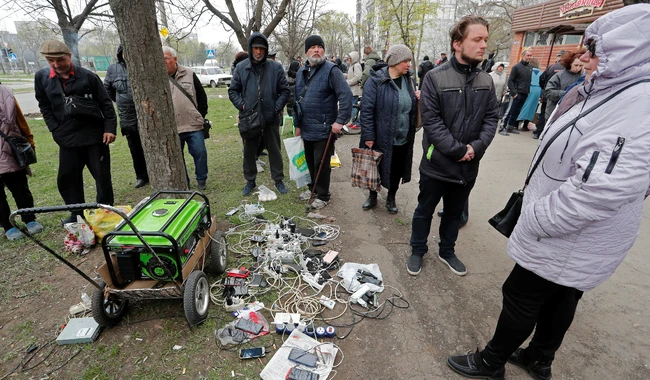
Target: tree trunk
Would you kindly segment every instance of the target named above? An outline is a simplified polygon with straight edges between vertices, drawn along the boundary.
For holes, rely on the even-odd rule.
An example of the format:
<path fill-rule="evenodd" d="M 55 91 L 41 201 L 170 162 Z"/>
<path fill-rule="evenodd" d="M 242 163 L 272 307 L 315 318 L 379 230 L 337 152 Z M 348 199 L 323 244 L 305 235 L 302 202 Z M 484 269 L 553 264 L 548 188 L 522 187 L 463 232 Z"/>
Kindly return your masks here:
<path fill-rule="evenodd" d="M 167 29 L 169 31 L 165 5 L 163 1 L 164 0 L 157 0 L 157 6 L 160 13 L 161 22 L 163 27 Z M 163 42 L 165 46 L 171 46 L 169 42 L 169 35 L 166 37 L 164 37 Z"/>
<path fill-rule="evenodd" d="M 78 31 L 73 28 L 74 27 L 69 26 L 65 26 L 61 25 L 62 34 L 63 36 L 64 42 L 69 48 L 72 55 L 72 60 L 75 66 L 82 67 L 80 59 L 78 52 Z"/>
<path fill-rule="evenodd" d="M 147 164 L 147 168 L 151 185 L 154 190 L 172 189 L 177 190 L 188 190 L 186 174 L 175 118 L 168 75 L 163 61 L 162 46 L 158 33 L 155 0 L 142 0 L 135 2 L 131 0 L 109 0 L 110 6 L 113 12 L 118 31 L 125 53 L 129 79 L 132 89 L 138 120 L 139 131 Z"/>

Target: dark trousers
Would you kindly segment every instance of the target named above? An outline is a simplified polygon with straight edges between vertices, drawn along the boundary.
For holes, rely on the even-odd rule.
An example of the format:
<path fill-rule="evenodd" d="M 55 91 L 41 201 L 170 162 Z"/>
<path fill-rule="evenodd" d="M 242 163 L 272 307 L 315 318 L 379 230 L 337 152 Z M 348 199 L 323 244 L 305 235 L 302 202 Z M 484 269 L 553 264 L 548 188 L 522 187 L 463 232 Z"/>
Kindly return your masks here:
<path fill-rule="evenodd" d="M 59 154 L 59 165 L 57 181 L 59 191 L 66 205 L 67 204 L 85 203 L 83 177 L 83 168 L 87 167 L 94 179 L 97 191 L 96 202 L 111 205 L 114 203 L 114 195 L 112 185 L 110 166 L 110 154 L 109 147 L 103 143 L 85 146 L 65 148 L 60 147 Z"/>
<path fill-rule="evenodd" d="M 506 120 L 505 125 L 508 130 L 517 129 L 517 118 L 527 98 L 528 94 L 519 93 L 516 98 L 512 99 L 512 104 L 509 112 L 505 120 Z"/>
<path fill-rule="evenodd" d="M 331 196 L 329 191 L 331 171 L 330 160 L 334 150 L 334 142 L 332 137 L 332 141 L 327 152 L 325 150 L 328 140 L 310 141 L 304 141 L 305 155 L 311 179 L 311 183 L 308 188 L 312 191 L 314 183 L 316 187 L 317 198 L 323 201 L 328 202 Z M 316 184 L 316 178 L 324 153 L 325 155 L 324 160 L 318 182 Z"/>
<path fill-rule="evenodd" d="M 540 112 L 538 117 L 538 121 L 536 125 L 536 130 L 534 133 L 535 135 L 540 136 L 543 131 L 545 127 L 546 122 L 545 115 L 547 103 L 548 102 L 544 101 L 542 103 Z"/>
<path fill-rule="evenodd" d="M 243 139 L 244 149 L 243 166 L 244 178 L 248 181 L 255 181 L 257 173 L 257 169 L 256 160 L 258 156 L 258 149 L 262 141 L 265 145 L 268 152 L 271 176 L 274 181 L 282 181 L 284 178 L 279 127 L 279 121 L 271 124 L 267 124 L 264 129 L 261 139 L 259 138 Z"/>
<path fill-rule="evenodd" d="M 146 162 L 141 142 L 140 137 L 137 131 L 133 132 L 125 135 L 131 155 L 134 169 L 137 179 L 145 180 L 149 180 L 146 164 Z"/>
<path fill-rule="evenodd" d="M 428 252 L 427 241 L 430 231 L 434 211 L 442 197 L 444 204 L 444 213 L 441 219 L 439 230 L 440 241 L 439 246 L 439 256 L 445 258 L 452 256 L 455 252 L 454 248 L 461 222 L 461 215 L 475 181 L 463 185 L 437 180 L 422 174 L 420 179 L 418 200 L 418 204 L 414 212 L 412 224 L 412 233 L 410 241 L 412 249 L 412 254 L 421 256 Z"/>
<path fill-rule="evenodd" d="M 23 169 L 15 172 L 0 174 L 0 222 L 5 231 L 6 231 L 12 228 L 9 218 L 11 211 L 6 196 L 5 187 L 11 192 L 16 204 L 19 209 L 26 208 L 30 208 L 34 207 L 34 203 L 32 194 L 29 190 L 26 170 Z M 25 214 L 21 216 L 24 223 L 26 224 L 35 220 L 35 216 L 32 214 Z"/>
<path fill-rule="evenodd" d="M 393 145 L 391 161 L 390 178 L 390 186 L 388 190 L 388 199 L 394 199 L 402 179 L 405 173 L 405 167 L 406 157 L 408 153 L 409 144 L 405 144 L 400 146 Z"/>
<path fill-rule="evenodd" d="M 552 361 L 565 335 L 573 320 L 578 302 L 582 296 L 583 292 L 576 289 L 556 284 L 544 279 L 516 264 L 503 286 L 503 308 L 499 318 L 494 336 L 482 353 L 483 358 L 490 366 L 501 367 L 506 363 L 508 358 L 529 336 L 535 328 L 535 333 L 525 353 L 526 357 L 534 360 L 545 361 Z"/>

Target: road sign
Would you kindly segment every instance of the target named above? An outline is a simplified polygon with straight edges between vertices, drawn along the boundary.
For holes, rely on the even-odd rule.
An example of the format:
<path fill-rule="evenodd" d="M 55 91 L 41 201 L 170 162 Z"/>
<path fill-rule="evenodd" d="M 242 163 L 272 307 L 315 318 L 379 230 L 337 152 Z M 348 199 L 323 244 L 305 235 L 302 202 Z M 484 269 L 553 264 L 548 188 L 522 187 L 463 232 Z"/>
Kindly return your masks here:
<path fill-rule="evenodd" d="M 212 48 L 211 50 L 206 50 L 206 54 L 208 59 L 212 59 L 215 58 L 215 52 Z"/>
<path fill-rule="evenodd" d="M 162 38 L 167 38 L 167 37 L 169 33 L 168 29 L 164 27 L 163 26 L 160 30 L 160 34 L 164 37 Z"/>
<path fill-rule="evenodd" d="M 17 62 L 18 60 L 18 58 L 16 54 L 15 53 L 11 53 L 10 55 L 9 53 L 9 60 L 12 62 Z"/>

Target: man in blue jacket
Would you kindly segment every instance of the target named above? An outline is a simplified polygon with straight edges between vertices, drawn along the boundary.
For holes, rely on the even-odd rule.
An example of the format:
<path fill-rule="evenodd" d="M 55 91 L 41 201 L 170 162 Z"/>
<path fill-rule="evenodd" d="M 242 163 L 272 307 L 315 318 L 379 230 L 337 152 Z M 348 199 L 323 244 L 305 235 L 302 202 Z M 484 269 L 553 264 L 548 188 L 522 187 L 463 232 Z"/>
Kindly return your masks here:
<path fill-rule="evenodd" d="M 250 194 L 256 186 L 257 167 L 256 162 L 258 147 L 263 140 L 268 152 L 272 178 L 275 182 L 275 186 L 281 194 L 286 194 L 288 190 L 284 183 L 283 162 L 279 128 L 281 120 L 281 114 L 288 101 L 290 92 L 283 67 L 278 63 L 272 60 L 267 60 L 268 54 L 268 42 L 266 36 L 256 31 L 249 37 L 249 57 L 237 64 L 228 92 L 230 100 L 235 107 L 242 113 L 251 107 L 257 107 L 258 97 L 261 104 L 262 116 L 264 120 L 262 136 L 253 138 L 243 138 L 244 150 L 243 166 L 244 176 L 247 181 L 242 191 L 242 195 L 246 196 Z"/>
<path fill-rule="evenodd" d="M 63 42 L 51 40 L 44 42 L 38 50 L 46 59 L 50 67 L 42 69 L 35 74 L 35 94 L 41 113 L 54 140 L 59 146 L 59 165 L 57 181 L 58 188 L 65 204 L 85 203 L 83 177 L 83 169 L 87 166 L 94 179 L 97 191 L 96 202 L 112 205 L 114 200 L 110 168 L 110 151 L 108 145 L 116 139 L 116 117 L 112 102 L 100 78 L 93 72 L 73 65 L 69 49 Z M 80 101 L 94 105 L 87 112 L 78 114 L 64 104 Z M 74 212 L 64 223 L 76 221 L 76 216 L 81 212 Z"/>
<path fill-rule="evenodd" d="M 325 208 L 331 197 L 329 190 L 331 170 L 329 162 L 334 150 L 333 140 L 326 152 L 327 143 L 330 133 L 337 135 L 341 132 L 343 125 L 351 118 L 352 100 L 352 93 L 340 69 L 333 63 L 326 60 L 324 51 L 325 47 L 323 39 L 317 35 L 312 35 L 305 40 L 305 51 L 308 61 L 298 72 L 296 76 L 295 96 L 296 102 L 302 113 L 302 118 L 294 117 L 296 124 L 296 135 L 301 136 L 304 142 L 306 159 L 311 178 L 310 191 L 315 184 L 317 197 L 311 205 L 315 209 Z M 324 156 L 325 160 L 317 184 L 315 180 L 320 163 Z"/>

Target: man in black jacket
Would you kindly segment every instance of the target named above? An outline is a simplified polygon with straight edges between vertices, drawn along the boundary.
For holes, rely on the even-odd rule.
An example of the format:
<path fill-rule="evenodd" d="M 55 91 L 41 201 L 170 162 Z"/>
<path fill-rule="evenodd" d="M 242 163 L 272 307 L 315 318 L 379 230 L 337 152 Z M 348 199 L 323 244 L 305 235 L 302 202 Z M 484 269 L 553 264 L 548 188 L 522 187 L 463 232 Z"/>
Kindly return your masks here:
<path fill-rule="evenodd" d="M 407 270 L 410 275 L 420 274 L 423 256 L 428 250 L 427 241 L 430 231 L 433 213 L 441 198 L 444 202 L 444 210 L 439 229 L 439 259 L 458 275 L 465 275 L 467 270 L 455 254 L 455 243 L 457 239 L 463 208 L 477 177 L 480 160 L 493 139 L 496 132 L 498 117 L 498 106 L 492 78 L 478 67 L 483 59 L 487 44 L 489 23 L 481 16 L 464 16 L 450 31 L 451 47 L 455 52 L 448 64 L 437 67 L 425 77 L 421 95 L 421 111 L 423 126 L 423 156 L 420 166 L 420 190 L 417 207 L 413 216 L 411 241 L 412 253 L 407 262 Z"/>
<path fill-rule="evenodd" d="M 423 59 L 423 62 L 419 65 L 417 73 L 419 82 L 418 90 L 419 88 L 421 91 L 423 81 L 425 76 L 428 72 L 434 68 L 434 67 L 433 63 L 429 60 L 429 57 L 425 55 Z"/>
<path fill-rule="evenodd" d="M 88 70 L 73 65 L 68 47 L 60 41 L 51 40 L 44 42 L 39 49 L 51 68 L 42 69 L 35 74 L 35 94 L 41 113 L 54 140 L 59 146 L 59 165 L 57 181 L 59 191 L 66 204 L 84 203 L 83 169 L 87 166 L 95 181 L 97 191 L 96 202 L 112 205 L 114 200 L 110 168 L 110 153 L 108 145 L 116 139 L 116 117 L 112 103 L 99 77 Z M 83 102 L 93 104 L 85 114 L 81 114 L 71 107 L 66 106 L 66 102 Z M 76 212 L 63 222 L 75 221 L 80 212 Z"/>
<path fill-rule="evenodd" d="M 261 138 L 267 148 L 272 178 L 278 191 L 285 195 L 288 191 L 283 181 L 284 177 L 279 127 L 281 120 L 281 114 L 288 101 L 290 91 L 283 67 L 275 61 L 267 60 L 268 44 L 267 38 L 259 32 L 254 32 L 249 39 L 249 57 L 237 65 L 228 92 L 230 100 L 240 113 L 258 105 L 259 100 L 261 104 L 261 110 L 264 126 Z M 244 147 L 243 170 L 246 182 L 241 195 L 248 196 L 256 186 L 257 167 L 256 162 L 256 153 L 260 144 L 260 137 L 243 139 Z"/>
<path fill-rule="evenodd" d="M 512 102 L 509 112 L 504 121 L 505 129 L 501 129 L 500 134 L 506 136 L 510 133 L 519 134 L 517 126 L 518 123 L 517 118 L 523 106 L 530 91 L 533 67 L 529 63 L 533 56 L 531 50 L 526 50 L 522 52 L 522 60 L 513 66 L 507 83 L 509 90 L 512 95 Z"/>
<path fill-rule="evenodd" d="M 123 135 L 126 137 L 131 155 L 136 176 L 136 181 L 135 188 L 139 188 L 145 186 L 149 181 L 145 158 L 138 130 L 137 117 L 131 89 L 127 74 L 126 63 L 124 59 L 122 46 L 118 46 L 117 57 L 118 62 L 109 66 L 104 80 L 104 84 L 109 96 L 117 105 L 118 112 L 120 119 L 120 127 Z"/>
<path fill-rule="evenodd" d="M 439 61 L 435 66 L 436 67 L 437 67 L 441 66 L 447 62 L 448 62 L 447 54 L 443 52 L 442 54 L 441 52 L 441 57 Z"/>

